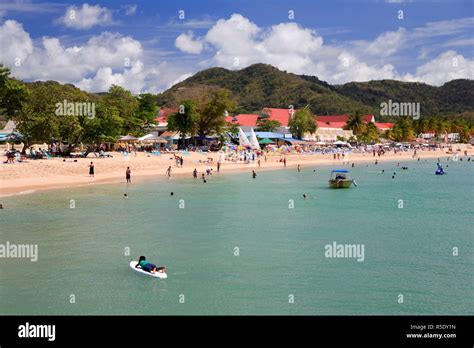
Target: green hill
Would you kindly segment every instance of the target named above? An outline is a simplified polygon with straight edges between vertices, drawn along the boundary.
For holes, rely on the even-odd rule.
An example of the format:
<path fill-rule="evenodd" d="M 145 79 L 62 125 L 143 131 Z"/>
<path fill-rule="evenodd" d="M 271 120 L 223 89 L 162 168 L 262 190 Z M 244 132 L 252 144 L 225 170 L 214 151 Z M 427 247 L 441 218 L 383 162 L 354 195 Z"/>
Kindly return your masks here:
<path fill-rule="evenodd" d="M 286 108 L 290 105 L 298 108 L 309 104 L 314 114 L 332 114 L 351 113 L 357 110 L 378 115 L 380 111 L 380 103 L 390 100 L 401 102 L 420 102 L 422 116 L 446 116 L 468 112 L 474 112 L 474 81 L 463 79 L 451 81 L 439 87 L 431 86 L 423 83 L 388 80 L 384 80 L 365 82 L 354 82 L 333 86 L 313 76 L 298 75 L 279 70 L 271 65 L 261 64 L 255 64 L 241 70 L 229 70 L 222 68 L 213 68 L 201 71 L 189 78 L 175 85 L 158 96 L 159 104 L 169 106 L 176 106 L 180 100 L 197 95 L 204 90 L 215 88 L 224 88 L 230 90 L 233 97 L 239 106 L 238 112 L 246 113 L 257 112 L 266 106 Z"/>

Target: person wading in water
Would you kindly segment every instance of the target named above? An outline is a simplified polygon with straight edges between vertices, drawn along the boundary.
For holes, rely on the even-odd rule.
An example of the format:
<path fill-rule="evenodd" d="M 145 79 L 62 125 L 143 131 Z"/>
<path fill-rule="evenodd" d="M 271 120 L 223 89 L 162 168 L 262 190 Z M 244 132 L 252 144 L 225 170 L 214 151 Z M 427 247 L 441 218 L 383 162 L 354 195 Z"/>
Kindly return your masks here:
<path fill-rule="evenodd" d="M 127 183 L 131 183 L 131 172 L 130 167 L 127 167 L 126 172 L 126 181 Z"/>

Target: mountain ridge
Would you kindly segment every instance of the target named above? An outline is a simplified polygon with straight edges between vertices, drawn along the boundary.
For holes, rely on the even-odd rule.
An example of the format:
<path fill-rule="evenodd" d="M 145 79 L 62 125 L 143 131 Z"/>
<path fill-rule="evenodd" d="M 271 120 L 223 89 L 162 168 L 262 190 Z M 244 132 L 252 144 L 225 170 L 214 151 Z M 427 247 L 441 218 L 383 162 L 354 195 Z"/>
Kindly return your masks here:
<path fill-rule="evenodd" d="M 175 85 L 158 95 L 159 104 L 166 106 L 176 106 L 180 98 L 197 93 L 199 89 L 208 89 L 221 88 L 228 89 L 239 106 L 237 112 L 248 113 L 258 112 L 264 107 L 278 107 L 287 108 L 292 104 L 296 109 L 309 104 L 314 114 L 331 114 L 352 113 L 358 111 L 380 115 L 380 103 L 390 100 L 401 102 L 420 102 L 422 116 L 447 116 L 468 112 L 474 112 L 474 80 L 458 79 L 447 82 L 441 86 L 434 86 L 419 82 L 409 82 L 394 80 L 374 80 L 366 82 L 353 82 L 337 85 L 332 85 L 315 76 L 307 75 L 299 75 L 280 70 L 268 64 L 258 63 L 239 70 L 230 70 L 220 67 L 215 67 L 203 70 Z"/>

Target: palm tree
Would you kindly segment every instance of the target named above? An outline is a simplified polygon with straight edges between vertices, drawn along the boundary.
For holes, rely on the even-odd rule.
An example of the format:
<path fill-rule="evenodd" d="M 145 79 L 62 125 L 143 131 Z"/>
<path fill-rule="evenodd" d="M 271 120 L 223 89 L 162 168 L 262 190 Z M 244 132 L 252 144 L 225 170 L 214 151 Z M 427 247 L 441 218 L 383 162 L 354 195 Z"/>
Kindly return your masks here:
<path fill-rule="evenodd" d="M 353 115 L 350 115 L 344 128 L 347 129 L 352 130 L 355 135 L 358 135 L 363 133 L 365 129 L 366 126 L 363 120 L 363 117 L 361 112 L 360 111 L 356 111 Z"/>

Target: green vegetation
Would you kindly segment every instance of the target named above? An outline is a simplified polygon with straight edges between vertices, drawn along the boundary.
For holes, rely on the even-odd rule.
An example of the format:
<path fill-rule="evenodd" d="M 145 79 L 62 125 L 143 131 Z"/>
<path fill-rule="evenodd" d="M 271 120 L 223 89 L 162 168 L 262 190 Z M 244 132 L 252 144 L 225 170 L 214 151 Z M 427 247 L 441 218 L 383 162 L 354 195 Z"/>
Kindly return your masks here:
<path fill-rule="evenodd" d="M 26 100 L 27 91 L 22 83 L 14 79 L 10 78 L 10 69 L 4 67 L 0 63 L 0 115 L 4 115 L 8 118 L 11 118 L 15 116 L 21 108 L 22 104 Z"/>
<path fill-rule="evenodd" d="M 356 111 L 355 113 L 350 115 L 347 121 L 347 123 L 345 129 L 352 130 L 354 135 L 358 136 L 362 134 L 365 130 L 366 126 L 363 120 L 363 116 L 361 112 L 360 111 Z"/>
<path fill-rule="evenodd" d="M 358 137 L 359 142 L 366 143 L 374 143 L 378 141 L 380 135 L 378 130 L 374 123 L 370 122 L 368 123 L 367 123 L 364 130 Z"/>
<path fill-rule="evenodd" d="M 257 122 L 257 126 L 256 131 L 262 131 L 271 132 L 275 130 L 277 128 L 281 126 L 281 124 L 280 122 L 276 120 L 262 119 L 258 119 Z"/>
<path fill-rule="evenodd" d="M 313 76 L 299 75 L 284 72 L 265 64 L 255 64 L 244 69 L 236 71 L 219 68 L 213 68 L 202 71 L 172 87 L 158 96 L 160 105 L 172 106 L 176 107 L 179 100 L 187 99 L 181 95 L 205 88 L 224 88 L 230 91 L 232 97 L 239 106 L 236 112 L 243 113 L 259 113 L 264 107 L 287 108 L 291 105 L 297 110 L 309 104 L 313 113 L 317 115 L 336 114 L 352 114 L 358 111 L 364 114 L 370 113 L 376 115 L 379 121 L 380 104 L 389 100 L 396 102 L 421 102 L 421 116 L 428 117 L 439 115 L 445 117 L 459 117 L 461 113 L 469 112 L 471 123 L 474 117 L 474 81 L 465 79 L 453 80 L 440 87 L 431 86 L 423 83 L 405 82 L 390 80 L 363 82 L 354 82 L 333 86 Z M 396 121 L 393 117 L 384 117 L 386 121 Z"/>
<path fill-rule="evenodd" d="M 182 139 L 182 144 L 184 148 L 186 134 L 194 135 L 196 130 L 196 125 L 198 117 L 198 114 L 196 110 L 196 106 L 194 102 L 190 100 L 186 100 L 182 101 L 178 108 L 178 112 L 171 114 L 168 118 L 168 130 L 180 132 Z"/>
<path fill-rule="evenodd" d="M 317 126 L 314 121 L 314 117 L 311 112 L 309 108 L 305 107 L 305 108 L 300 109 L 294 113 L 293 117 L 290 118 L 288 124 L 290 131 L 296 138 L 301 139 L 305 133 L 309 133 L 313 134 L 316 132 Z"/>
<path fill-rule="evenodd" d="M 255 64 L 239 71 L 214 68 L 202 71 L 158 95 L 144 94 L 135 96 L 121 86 L 112 86 L 107 93 L 94 94 L 85 92 L 68 83 L 64 85 L 54 81 L 26 83 L 10 77 L 10 70 L 0 65 L 0 122 L 12 119 L 18 122 L 18 128 L 24 137 L 24 150 L 32 144 L 58 140 L 69 145 L 68 152 L 81 143 L 94 145 L 105 142 L 115 142 L 120 135 L 131 134 L 137 136 L 145 134 L 156 116 L 158 105 L 172 107 L 184 106 L 184 114 L 178 113 L 170 116 L 169 129 L 185 134 L 204 136 L 225 132 L 237 133 L 237 125 L 227 123 L 225 118 L 228 113 L 258 113 L 265 107 L 294 108 L 298 110 L 288 124 L 294 136 L 301 138 L 304 133 L 316 131 L 313 114 L 350 114 L 348 126 L 361 142 L 377 142 L 379 135 L 374 125 L 362 123 L 362 116 L 369 112 L 378 115 L 381 101 L 421 102 L 421 118 L 416 120 L 406 117 L 382 117 L 395 123 L 395 127 L 382 136 L 397 141 L 413 140 L 419 133 L 434 132 L 437 138 L 444 137 L 445 132 L 460 133 L 461 141 L 467 142 L 474 133 L 474 82 L 470 80 L 453 80 L 440 87 L 423 84 L 386 80 L 333 86 L 313 76 L 297 75 L 284 72 L 266 64 Z M 57 113 L 57 103 L 91 103 L 95 106 L 94 115 Z M 260 119 L 257 130 L 271 131 L 280 126 L 279 121 Z"/>
<path fill-rule="evenodd" d="M 221 89 L 221 90 L 212 91 L 204 103 L 198 104 L 198 114 L 196 122 L 196 128 L 198 136 L 205 136 L 211 134 L 220 134 L 226 125 L 226 115 L 235 108 L 235 103 L 230 98 L 230 91 Z"/>
<path fill-rule="evenodd" d="M 17 122 L 17 128 L 22 133 L 24 146 L 21 152 L 25 152 L 28 147 L 36 143 L 50 142 L 56 140 L 68 145 L 65 154 L 81 143 L 93 145 L 105 142 L 116 142 L 119 136 L 124 134 L 143 135 L 146 127 L 157 114 L 156 96 L 149 94 L 134 96 L 130 92 L 119 86 L 112 86 L 106 94 L 98 95 L 85 92 L 69 84 L 63 85 L 54 81 L 27 83 L 21 82 L 11 78 L 9 70 L 0 66 L 0 119 L 4 120 L 13 119 Z M 59 111 L 58 104 L 69 103 L 89 103 L 94 106 L 92 115 L 84 113 Z"/>

